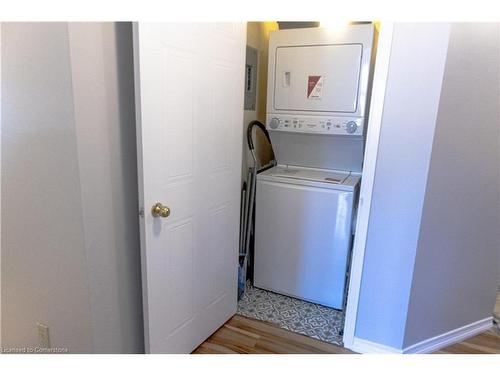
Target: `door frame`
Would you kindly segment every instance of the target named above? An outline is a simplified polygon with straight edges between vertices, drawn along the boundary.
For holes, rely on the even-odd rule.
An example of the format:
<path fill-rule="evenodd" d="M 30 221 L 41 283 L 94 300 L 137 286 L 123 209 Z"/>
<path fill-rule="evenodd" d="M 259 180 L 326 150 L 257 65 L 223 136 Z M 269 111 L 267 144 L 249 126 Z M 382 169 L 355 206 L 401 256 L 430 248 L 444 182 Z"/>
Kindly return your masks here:
<path fill-rule="evenodd" d="M 367 134 L 360 191 L 354 243 L 352 253 L 347 303 L 346 307 L 343 340 L 344 346 L 349 349 L 353 347 L 354 341 L 361 284 L 365 251 L 367 240 L 369 221 L 379 144 L 386 87 L 388 75 L 393 36 L 394 22 L 381 22 L 378 41 L 370 105 Z"/>

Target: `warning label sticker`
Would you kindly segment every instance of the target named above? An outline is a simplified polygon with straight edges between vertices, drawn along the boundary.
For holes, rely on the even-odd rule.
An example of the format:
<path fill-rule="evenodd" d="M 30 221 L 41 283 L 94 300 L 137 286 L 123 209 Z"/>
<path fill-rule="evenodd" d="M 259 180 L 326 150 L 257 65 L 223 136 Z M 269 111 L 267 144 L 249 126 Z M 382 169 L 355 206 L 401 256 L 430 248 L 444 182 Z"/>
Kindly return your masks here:
<path fill-rule="evenodd" d="M 321 99 L 322 95 L 324 79 L 324 76 L 318 75 L 310 75 L 308 77 L 307 98 L 310 99 Z"/>

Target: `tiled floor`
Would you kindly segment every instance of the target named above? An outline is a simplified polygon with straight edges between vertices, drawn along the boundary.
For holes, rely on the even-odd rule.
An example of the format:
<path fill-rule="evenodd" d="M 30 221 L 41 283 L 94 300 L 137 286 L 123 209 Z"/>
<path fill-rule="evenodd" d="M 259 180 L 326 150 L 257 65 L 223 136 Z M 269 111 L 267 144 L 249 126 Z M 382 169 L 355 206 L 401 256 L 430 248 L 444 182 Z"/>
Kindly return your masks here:
<path fill-rule="evenodd" d="M 344 323 L 344 314 L 340 311 L 279 294 L 256 288 L 248 284 L 246 291 L 238 305 L 238 314 L 247 317 L 272 323 L 284 329 L 318 339 L 331 344 L 342 345 L 342 331 Z"/>

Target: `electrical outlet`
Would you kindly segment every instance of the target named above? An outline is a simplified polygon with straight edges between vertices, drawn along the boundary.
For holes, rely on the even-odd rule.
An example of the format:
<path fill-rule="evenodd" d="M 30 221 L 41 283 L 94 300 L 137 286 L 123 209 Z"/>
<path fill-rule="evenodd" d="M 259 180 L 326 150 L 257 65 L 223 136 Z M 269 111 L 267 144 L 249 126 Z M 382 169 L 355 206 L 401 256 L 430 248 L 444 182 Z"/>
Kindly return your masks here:
<path fill-rule="evenodd" d="M 47 325 L 40 323 L 37 322 L 37 329 L 39 342 L 39 346 L 42 348 L 50 348 L 49 329 Z"/>

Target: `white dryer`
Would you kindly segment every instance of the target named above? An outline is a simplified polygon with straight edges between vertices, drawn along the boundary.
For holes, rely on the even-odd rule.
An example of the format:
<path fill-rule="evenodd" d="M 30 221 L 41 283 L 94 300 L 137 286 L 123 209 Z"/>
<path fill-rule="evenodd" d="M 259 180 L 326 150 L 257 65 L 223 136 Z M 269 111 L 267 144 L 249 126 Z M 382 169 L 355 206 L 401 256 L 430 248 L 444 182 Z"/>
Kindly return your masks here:
<path fill-rule="evenodd" d="M 279 165 L 258 175 L 256 194 L 254 264 L 254 286 L 339 309 L 343 307 L 352 238 L 353 214 L 362 168 L 368 104 L 370 73 L 373 67 L 374 26 L 370 24 L 355 24 L 338 31 L 316 28 L 273 31 L 270 35 L 269 45 L 268 79 L 266 124 Z"/>
<path fill-rule="evenodd" d="M 299 167 L 289 167 L 279 165 L 258 175 L 257 182 L 256 206 L 254 286 L 342 310 L 352 236 L 353 206 L 360 178 L 359 174 L 355 174 L 348 172 Z"/>
<path fill-rule="evenodd" d="M 356 139 L 363 138 L 365 133 L 370 73 L 372 66 L 372 51 L 374 27 L 370 24 L 348 26 L 345 30 L 336 32 L 323 28 L 297 29 L 275 31 L 270 34 L 266 118 L 268 129 L 277 133 L 313 134 L 332 136 L 342 136 Z"/>

